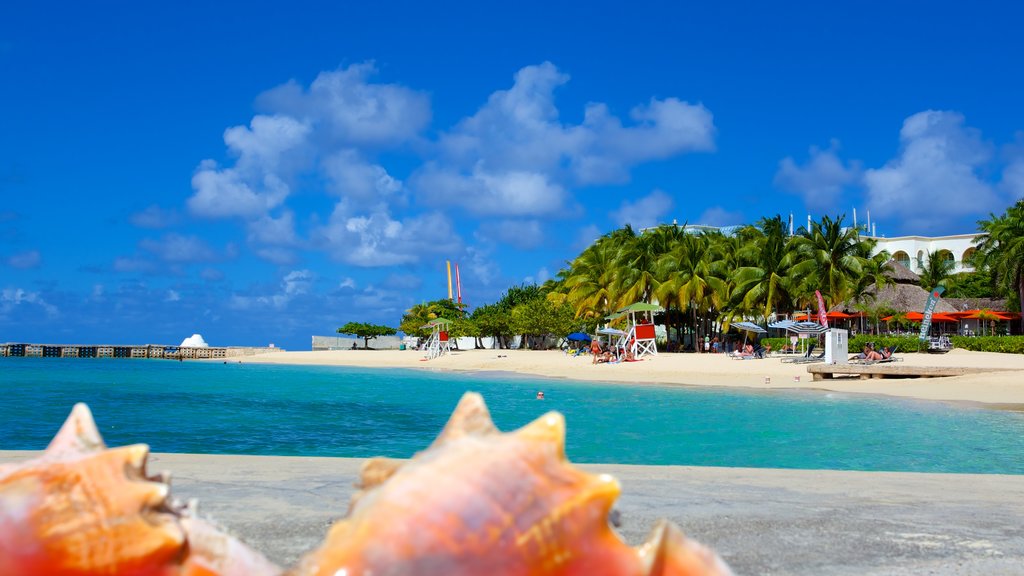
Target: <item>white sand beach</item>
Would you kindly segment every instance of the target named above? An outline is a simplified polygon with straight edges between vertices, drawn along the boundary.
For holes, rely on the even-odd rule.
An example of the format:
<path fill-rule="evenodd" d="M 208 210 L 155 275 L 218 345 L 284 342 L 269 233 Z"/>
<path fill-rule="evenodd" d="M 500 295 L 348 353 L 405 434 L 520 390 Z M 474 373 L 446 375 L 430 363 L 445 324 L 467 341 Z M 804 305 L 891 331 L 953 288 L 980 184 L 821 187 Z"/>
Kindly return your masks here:
<path fill-rule="evenodd" d="M 804 365 L 783 362 L 780 358 L 737 360 L 723 354 L 661 354 L 638 362 L 609 364 L 592 364 L 589 357 L 571 357 L 560 351 L 489 350 L 463 350 L 425 362 L 422 352 L 411 350 L 350 350 L 303 352 L 281 352 L 245 357 L 242 362 L 399 368 L 470 372 L 501 371 L 545 377 L 597 381 L 621 382 L 625 384 L 654 383 L 699 386 L 719 386 L 776 389 L 796 388 L 895 396 L 932 400 L 974 402 L 1003 407 L 1024 407 L 1024 356 L 1020 355 L 954 350 L 946 354 L 903 354 L 901 364 L 907 366 L 997 368 L 1009 371 L 936 378 L 839 379 L 814 381 Z"/>

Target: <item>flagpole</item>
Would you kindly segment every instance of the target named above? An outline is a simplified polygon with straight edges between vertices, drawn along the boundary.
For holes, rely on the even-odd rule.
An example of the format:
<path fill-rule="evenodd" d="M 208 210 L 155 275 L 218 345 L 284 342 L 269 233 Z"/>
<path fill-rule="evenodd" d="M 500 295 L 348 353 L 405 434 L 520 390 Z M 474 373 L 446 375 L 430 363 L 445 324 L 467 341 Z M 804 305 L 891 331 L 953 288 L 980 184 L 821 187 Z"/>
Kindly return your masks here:
<path fill-rule="evenodd" d="M 450 301 L 453 300 L 452 282 L 451 265 L 451 261 L 446 261 L 447 271 L 447 278 L 448 298 Z"/>

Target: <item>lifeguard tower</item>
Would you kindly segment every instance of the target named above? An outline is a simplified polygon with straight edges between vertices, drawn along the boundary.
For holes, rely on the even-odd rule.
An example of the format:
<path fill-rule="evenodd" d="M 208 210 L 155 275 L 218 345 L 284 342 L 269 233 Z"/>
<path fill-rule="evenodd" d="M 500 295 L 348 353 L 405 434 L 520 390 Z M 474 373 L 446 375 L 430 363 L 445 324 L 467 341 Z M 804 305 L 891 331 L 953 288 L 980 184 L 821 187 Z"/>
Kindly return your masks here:
<path fill-rule="evenodd" d="M 629 323 L 622 340 L 628 348 L 634 358 L 638 359 L 646 355 L 656 356 L 658 354 L 656 344 L 656 333 L 652 315 L 656 312 L 664 312 L 663 308 L 657 305 L 643 302 L 637 302 L 618 311 L 615 317 L 629 316 Z"/>
<path fill-rule="evenodd" d="M 420 328 L 431 330 L 431 334 L 424 348 L 427 360 L 433 359 L 450 352 L 449 331 L 451 321 L 441 318 L 429 322 Z"/>

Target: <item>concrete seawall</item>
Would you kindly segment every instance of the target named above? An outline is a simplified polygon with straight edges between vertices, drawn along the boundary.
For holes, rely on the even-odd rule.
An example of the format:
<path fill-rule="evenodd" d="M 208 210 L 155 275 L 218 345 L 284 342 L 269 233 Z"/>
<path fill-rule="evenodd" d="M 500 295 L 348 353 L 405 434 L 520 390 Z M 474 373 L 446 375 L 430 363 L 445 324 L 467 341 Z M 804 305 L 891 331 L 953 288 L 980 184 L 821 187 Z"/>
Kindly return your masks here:
<path fill-rule="evenodd" d="M 738 574 L 809 575 L 1024 574 L 1024 476 L 891 473 L 653 466 L 583 465 L 590 472 L 608 472 L 618 477 L 624 490 L 617 506 L 622 518 L 621 534 L 633 545 L 640 542 L 657 519 L 667 517 L 681 526 L 690 536 L 715 548 Z M 155 454 L 151 457 L 149 471 L 172 471 L 172 494 L 179 499 L 198 498 L 201 515 L 209 516 L 283 566 L 290 564 L 324 537 L 328 525 L 344 515 L 362 459 Z M 0 464 L 26 459 L 34 454 L 29 452 L 0 452 Z"/>

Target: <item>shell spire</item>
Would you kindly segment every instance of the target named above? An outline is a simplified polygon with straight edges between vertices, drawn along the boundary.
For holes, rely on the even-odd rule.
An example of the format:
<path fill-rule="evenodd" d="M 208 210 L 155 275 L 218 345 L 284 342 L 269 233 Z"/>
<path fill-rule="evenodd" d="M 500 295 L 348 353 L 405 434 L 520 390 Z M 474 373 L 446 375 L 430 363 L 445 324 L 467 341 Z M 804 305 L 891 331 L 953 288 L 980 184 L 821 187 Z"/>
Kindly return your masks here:
<path fill-rule="evenodd" d="M 41 457 L 0 468 L 0 574 L 7 576 L 58 574 L 65 576 L 100 574 L 115 576 L 262 575 L 279 572 L 261 556 L 238 545 L 218 545 L 216 550 L 238 555 L 237 559 L 203 555 L 213 549 L 208 542 L 223 542 L 228 536 L 214 538 L 210 531 L 202 531 L 198 538 L 189 533 L 190 524 L 168 503 L 169 485 L 161 478 L 147 476 L 145 468 L 150 449 L 143 444 L 107 449 L 87 406 L 78 403 Z M 237 565 L 256 567 L 250 571 L 218 570 Z"/>
<path fill-rule="evenodd" d="M 501 433 L 494 425 L 480 394 L 466 393 L 435 442 L 405 463 L 392 460 L 371 460 L 364 468 L 359 491 L 353 500 L 348 517 L 334 525 L 322 545 L 305 557 L 289 575 L 300 576 L 434 574 L 459 575 L 495 574 L 526 575 L 720 576 L 729 572 L 702 571 L 703 565 L 691 561 L 692 546 L 678 530 L 660 526 L 649 543 L 637 551 L 624 543 L 609 525 L 609 514 L 621 488 L 612 476 L 589 474 L 570 465 L 565 456 L 565 419 L 553 411 L 511 433 Z"/>

